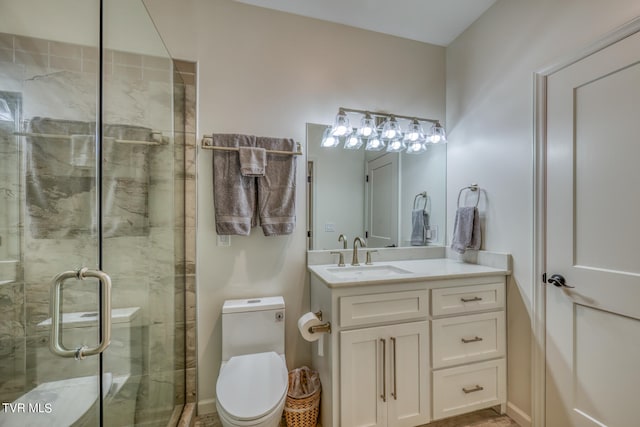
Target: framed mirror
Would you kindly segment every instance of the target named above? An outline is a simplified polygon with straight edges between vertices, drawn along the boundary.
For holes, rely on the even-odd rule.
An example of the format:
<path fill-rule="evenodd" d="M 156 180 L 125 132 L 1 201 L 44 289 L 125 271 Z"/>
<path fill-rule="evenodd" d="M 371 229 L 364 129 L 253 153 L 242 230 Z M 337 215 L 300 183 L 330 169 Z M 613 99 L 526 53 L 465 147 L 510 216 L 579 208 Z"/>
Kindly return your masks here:
<path fill-rule="evenodd" d="M 307 208 L 308 250 L 338 249 L 343 247 L 337 238 L 342 234 L 346 235 L 349 249 L 356 235 L 366 239 L 368 247 L 443 246 L 446 216 L 446 145 L 432 145 L 423 154 L 389 153 L 385 151 L 347 150 L 340 146 L 333 148 L 320 147 L 323 134 L 328 125 L 308 123 L 306 127 L 307 141 L 307 170 L 309 178 Z"/>

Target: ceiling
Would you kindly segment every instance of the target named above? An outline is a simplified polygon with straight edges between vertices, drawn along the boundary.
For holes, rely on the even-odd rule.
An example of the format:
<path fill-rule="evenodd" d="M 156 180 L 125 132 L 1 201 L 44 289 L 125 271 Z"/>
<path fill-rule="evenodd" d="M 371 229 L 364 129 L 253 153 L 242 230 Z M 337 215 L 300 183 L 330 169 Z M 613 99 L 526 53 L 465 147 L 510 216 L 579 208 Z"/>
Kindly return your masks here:
<path fill-rule="evenodd" d="M 235 0 L 248 4 L 332 22 L 442 46 L 447 46 L 493 4 L 496 0 Z"/>

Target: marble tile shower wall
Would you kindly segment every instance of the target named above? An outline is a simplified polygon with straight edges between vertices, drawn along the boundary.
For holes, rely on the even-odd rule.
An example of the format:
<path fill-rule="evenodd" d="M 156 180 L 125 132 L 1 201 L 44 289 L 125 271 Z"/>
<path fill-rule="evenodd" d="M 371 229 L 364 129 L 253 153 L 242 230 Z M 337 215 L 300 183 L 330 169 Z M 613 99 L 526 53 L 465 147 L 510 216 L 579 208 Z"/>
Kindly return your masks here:
<path fill-rule="evenodd" d="M 174 69 L 170 59 L 106 50 L 104 68 L 104 124 L 146 127 L 163 133 L 164 145 L 149 146 L 147 155 L 146 212 L 140 213 L 148 225 L 142 233 L 106 235 L 103 242 L 104 269 L 113 277 L 113 307 L 142 307 L 142 354 L 135 357 L 143 372 L 137 396 L 137 420 L 144 420 L 144 425 L 163 424 L 176 405 L 184 403 L 183 389 L 191 382 L 192 389 L 187 394 L 187 401 L 195 401 L 195 349 L 185 352 L 195 341 L 195 220 L 192 207 L 195 203 L 195 92 L 193 63 L 184 81 L 173 78 Z M 74 266 L 95 266 L 97 257 L 96 239 L 90 232 L 76 233 L 70 238 L 34 234 L 28 211 L 24 209 L 24 215 L 12 219 L 13 224 L 0 224 L 16 231 L 22 236 L 23 257 L 20 279 L 0 286 L 0 307 L 7 322 L 0 322 L 0 401 L 12 401 L 38 383 L 55 379 L 56 362 L 52 355 L 42 359 L 37 356 L 48 346 L 48 332 L 37 324 L 48 318 L 49 281 L 72 257 Z M 22 97 L 22 120 L 40 117 L 89 122 L 95 121 L 98 53 L 97 48 L 55 42 L 0 33 L 0 91 L 18 92 Z M 70 286 L 68 292 L 74 311 L 96 310 L 95 291 Z M 85 206 L 76 193 L 70 193 L 67 213 L 73 216 L 75 206 Z M 105 163 L 105 171 L 117 173 L 119 165 Z M 17 184 L 22 201 L 27 197 L 24 187 Z M 192 316 L 185 317 L 184 304 L 192 307 Z M 93 195 L 91 190 L 82 195 L 89 201 Z M 184 364 L 191 372 L 185 381 Z M 69 150 L 62 143 L 54 149 Z M 13 146 L 26 143 L 24 138 Z M 54 157 L 68 155 L 54 152 Z"/>

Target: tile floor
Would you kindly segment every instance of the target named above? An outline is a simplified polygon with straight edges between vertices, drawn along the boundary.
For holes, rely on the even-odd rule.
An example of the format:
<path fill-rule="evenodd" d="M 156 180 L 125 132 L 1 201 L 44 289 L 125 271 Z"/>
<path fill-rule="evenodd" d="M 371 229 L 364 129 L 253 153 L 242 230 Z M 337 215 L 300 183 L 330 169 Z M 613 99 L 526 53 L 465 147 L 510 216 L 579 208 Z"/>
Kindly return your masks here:
<path fill-rule="evenodd" d="M 501 415 L 492 409 L 486 409 L 468 414 L 443 420 L 438 421 L 425 425 L 425 427 L 519 427 L 519 425 L 505 415 Z M 196 427 L 220 427 L 222 426 L 216 414 L 208 414 L 196 417 Z M 283 422 L 280 426 L 284 427 L 287 425 Z"/>

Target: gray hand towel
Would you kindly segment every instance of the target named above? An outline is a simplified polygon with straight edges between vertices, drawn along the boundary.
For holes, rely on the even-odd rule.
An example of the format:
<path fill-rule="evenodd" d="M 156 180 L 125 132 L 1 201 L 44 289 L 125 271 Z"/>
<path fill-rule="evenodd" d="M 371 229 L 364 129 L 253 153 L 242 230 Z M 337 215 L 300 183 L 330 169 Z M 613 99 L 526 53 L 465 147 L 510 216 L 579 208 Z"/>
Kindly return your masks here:
<path fill-rule="evenodd" d="M 241 175 L 246 176 L 255 177 L 260 176 L 264 176 L 266 165 L 266 151 L 264 148 L 256 147 L 239 147 L 239 156 Z"/>
<path fill-rule="evenodd" d="M 95 136 L 91 135 L 70 135 L 70 164 L 75 167 L 86 168 L 95 168 L 96 163 L 95 162 Z"/>
<path fill-rule="evenodd" d="M 428 228 L 429 222 L 429 216 L 427 212 L 422 209 L 414 209 L 412 212 L 412 221 L 411 244 L 413 246 L 424 246 L 426 243 L 426 232 Z"/>
<path fill-rule="evenodd" d="M 213 185 L 216 231 L 218 235 L 249 235 L 251 228 L 257 226 L 256 203 L 256 186 L 254 177 L 245 177 L 241 174 L 238 153 L 231 151 L 213 150 Z M 225 147 L 249 147 L 255 145 L 255 136 L 232 134 L 213 134 L 213 145 Z"/>
<path fill-rule="evenodd" d="M 258 193 L 258 206 L 261 226 L 265 236 L 284 235 L 292 233 L 295 227 L 296 160 L 296 156 L 292 155 L 267 153 L 268 159 L 264 177 L 257 177 Z M 295 142 L 291 139 L 257 137 L 256 146 L 269 150 L 294 151 Z"/>
<path fill-rule="evenodd" d="M 481 243 L 481 234 L 479 214 L 476 207 L 461 207 L 457 209 L 454 225 L 453 239 L 452 240 L 451 249 L 463 255 L 467 249 L 477 250 L 480 249 Z"/>

